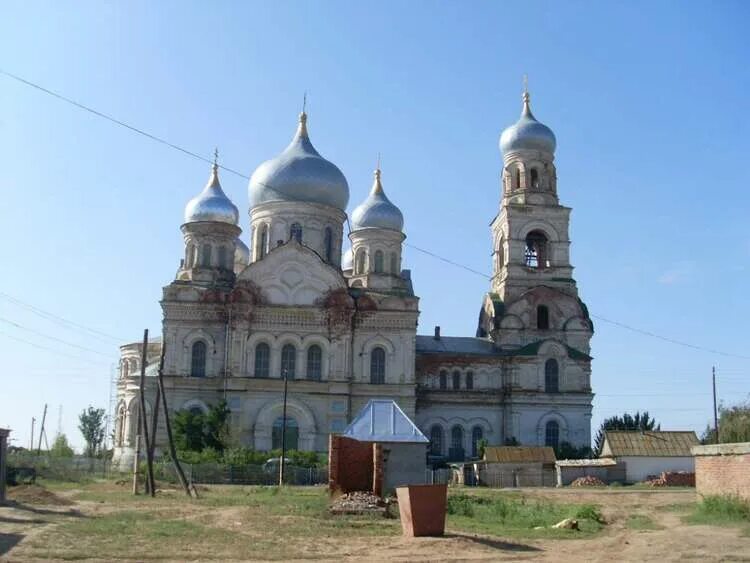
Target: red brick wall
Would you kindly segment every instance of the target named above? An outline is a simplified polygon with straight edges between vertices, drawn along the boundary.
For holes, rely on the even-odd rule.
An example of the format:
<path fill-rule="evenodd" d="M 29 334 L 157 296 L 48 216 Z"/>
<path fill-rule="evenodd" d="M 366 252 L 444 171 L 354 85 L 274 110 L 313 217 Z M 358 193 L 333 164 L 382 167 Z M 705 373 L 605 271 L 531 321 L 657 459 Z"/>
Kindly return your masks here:
<path fill-rule="evenodd" d="M 369 442 L 362 442 L 341 436 L 329 435 L 329 490 L 332 494 L 336 492 L 345 493 L 355 491 L 372 491 L 374 480 L 373 473 L 375 457 L 373 452 L 378 446 Z"/>
<path fill-rule="evenodd" d="M 750 453 L 742 454 L 716 455 L 695 455 L 696 490 L 699 495 L 737 495 L 750 500 Z"/>

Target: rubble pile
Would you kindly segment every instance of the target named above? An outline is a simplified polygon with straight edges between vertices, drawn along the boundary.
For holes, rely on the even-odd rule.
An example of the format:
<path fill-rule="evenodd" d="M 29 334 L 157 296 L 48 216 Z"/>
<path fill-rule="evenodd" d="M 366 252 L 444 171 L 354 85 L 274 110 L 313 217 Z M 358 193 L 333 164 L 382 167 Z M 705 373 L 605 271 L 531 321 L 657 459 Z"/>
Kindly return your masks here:
<path fill-rule="evenodd" d="M 585 487 L 602 486 L 606 486 L 606 483 L 600 479 L 594 476 L 584 476 L 578 478 L 571 482 L 570 487 Z"/>
<path fill-rule="evenodd" d="M 658 478 L 655 478 L 644 481 L 644 484 L 653 487 L 666 487 L 670 486 L 691 487 L 695 487 L 695 473 L 687 472 L 662 472 Z"/>
<path fill-rule="evenodd" d="M 333 500 L 329 510 L 335 514 L 355 514 L 378 513 L 385 513 L 387 508 L 387 504 L 384 500 L 370 492 L 360 491 L 357 491 L 344 494 Z"/>

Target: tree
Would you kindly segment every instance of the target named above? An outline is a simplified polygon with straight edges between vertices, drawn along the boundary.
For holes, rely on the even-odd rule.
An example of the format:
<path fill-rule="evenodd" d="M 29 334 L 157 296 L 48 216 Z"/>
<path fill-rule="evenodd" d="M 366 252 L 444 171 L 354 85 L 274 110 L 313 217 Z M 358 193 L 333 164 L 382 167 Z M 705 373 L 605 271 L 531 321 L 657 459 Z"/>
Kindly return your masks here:
<path fill-rule="evenodd" d="M 555 449 L 555 455 L 558 460 L 567 459 L 588 459 L 592 457 L 592 449 L 586 446 L 576 447 L 566 441 L 562 441 Z"/>
<path fill-rule="evenodd" d="M 594 451 L 597 456 L 601 455 L 601 451 L 604 443 L 604 432 L 610 430 L 633 431 L 647 431 L 660 430 L 660 425 L 656 423 L 655 419 L 649 416 L 649 412 L 645 411 L 642 413 L 636 412 L 634 416 L 627 413 L 621 416 L 614 416 L 604 420 L 596 434 L 594 446 Z"/>
<path fill-rule="evenodd" d="M 66 435 L 60 432 L 56 437 L 50 450 L 50 456 L 57 458 L 72 458 L 74 455 L 74 451 L 69 444 Z"/>
<path fill-rule="evenodd" d="M 85 455 L 88 457 L 96 457 L 104 441 L 105 433 L 105 409 L 96 409 L 90 406 L 83 410 L 79 416 L 79 429 L 86 443 Z"/>
<path fill-rule="evenodd" d="M 719 411 L 719 442 L 723 443 L 746 442 L 750 442 L 750 401 L 729 407 L 720 404 Z M 714 427 L 708 425 L 701 438 L 702 444 L 711 444 L 716 443 Z"/>
<path fill-rule="evenodd" d="M 209 408 L 208 412 L 204 413 L 194 410 L 182 410 L 177 412 L 174 418 L 175 440 L 177 451 L 187 451 L 200 452 L 206 449 L 210 449 L 220 453 L 226 448 L 228 435 L 228 422 L 230 411 L 224 400 Z"/>

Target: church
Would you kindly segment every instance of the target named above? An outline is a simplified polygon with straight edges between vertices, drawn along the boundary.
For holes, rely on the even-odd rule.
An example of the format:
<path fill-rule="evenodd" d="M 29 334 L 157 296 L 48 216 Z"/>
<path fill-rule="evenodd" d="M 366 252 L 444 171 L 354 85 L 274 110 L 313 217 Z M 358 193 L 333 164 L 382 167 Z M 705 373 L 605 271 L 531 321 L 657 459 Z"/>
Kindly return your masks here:
<path fill-rule="evenodd" d="M 146 414 L 153 410 L 161 345 L 165 344 L 164 383 L 170 410 L 204 410 L 224 399 L 230 410 L 231 443 L 263 451 L 281 447 L 284 377 L 288 384 L 286 445 L 291 449 L 327 451 L 329 433 L 340 433 L 371 398 L 393 398 L 429 439 L 431 459 L 455 461 L 477 458 L 480 443 L 589 446 L 592 403 L 590 342 L 594 327 L 578 291 L 570 259 L 569 221 L 571 209 L 559 203 L 555 163 L 556 135 L 532 115 L 529 94 L 524 91 L 520 119 L 501 133 L 500 146 L 503 160 L 499 209 L 491 224 L 492 276 L 487 293 L 482 297 L 475 336 L 444 336 L 437 326 L 426 335 L 418 334 L 419 301 L 408 269 L 403 268 L 404 216 L 387 195 L 380 169 L 375 170 L 370 193 L 348 218 L 349 188 L 344 174 L 313 147 L 304 111 L 290 144 L 277 156 L 259 165 L 249 181 L 249 233 L 242 232 L 238 207 L 223 193 L 216 162 L 204 189 L 187 203 L 181 228 L 185 248 L 174 280 L 162 289 L 163 337 L 147 344 Z M 122 345 L 114 421 L 114 462 L 124 466 L 133 462 L 138 422 L 141 342 Z M 167 439 L 162 416 L 156 435 L 157 450 L 163 449 Z M 350 225 L 346 242 L 343 225 Z"/>

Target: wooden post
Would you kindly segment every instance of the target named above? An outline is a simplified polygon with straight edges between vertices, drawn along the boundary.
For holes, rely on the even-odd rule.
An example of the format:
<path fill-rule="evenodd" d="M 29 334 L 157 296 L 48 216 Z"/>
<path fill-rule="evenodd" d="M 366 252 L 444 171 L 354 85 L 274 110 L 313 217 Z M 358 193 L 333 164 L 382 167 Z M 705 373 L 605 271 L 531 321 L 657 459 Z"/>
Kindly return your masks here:
<path fill-rule="evenodd" d="M 162 338 L 162 348 L 158 373 L 158 385 L 161 397 L 165 420 L 169 451 L 179 480 L 187 495 L 197 498 L 197 491 L 189 486 L 177 456 L 172 435 L 170 419 L 163 380 L 163 372 L 166 343 L 164 335 Z"/>
<path fill-rule="evenodd" d="M 41 449 L 42 437 L 44 433 L 44 429 L 45 425 L 47 409 L 47 404 L 45 404 L 44 409 L 43 416 L 40 429 L 37 452 L 37 456 L 40 455 Z"/>
<path fill-rule="evenodd" d="M 149 493 L 153 498 L 155 495 L 155 487 L 153 475 L 153 468 L 151 456 L 152 451 L 150 445 L 147 416 L 146 412 L 145 389 L 145 374 L 147 359 L 148 335 L 148 328 L 144 332 L 141 359 L 141 367 L 139 387 L 140 407 L 140 427 L 143 437 L 146 456 L 147 468 L 147 488 Z"/>
<path fill-rule="evenodd" d="M 712 369 L 713 402 L 714 422 L 715 439 L 715 443 L 718 444 L 720 443 L 719 435 L 718 414 L 717 410 L 716 389 L 716 378 L 715 365 Z"/>
<path fill-rule="evenodd" d="M 135 438 L 135 455 L 133 463 L 133 473 L 132 492 L 133 496 L 138 494 L 138 468 L 140 453 L 140 432 L 137 432 Z"/>
<path fill-rule="evenodd" d="M 158 418 L 160 406 L 159 404 L 160 398 L 160 390 L 157 384 L 156 389 L 154 407 L 151 426 L 150 453 L 151 458 L 153 463 L 155 447 L 157 426 L 158 424 Z"/>

